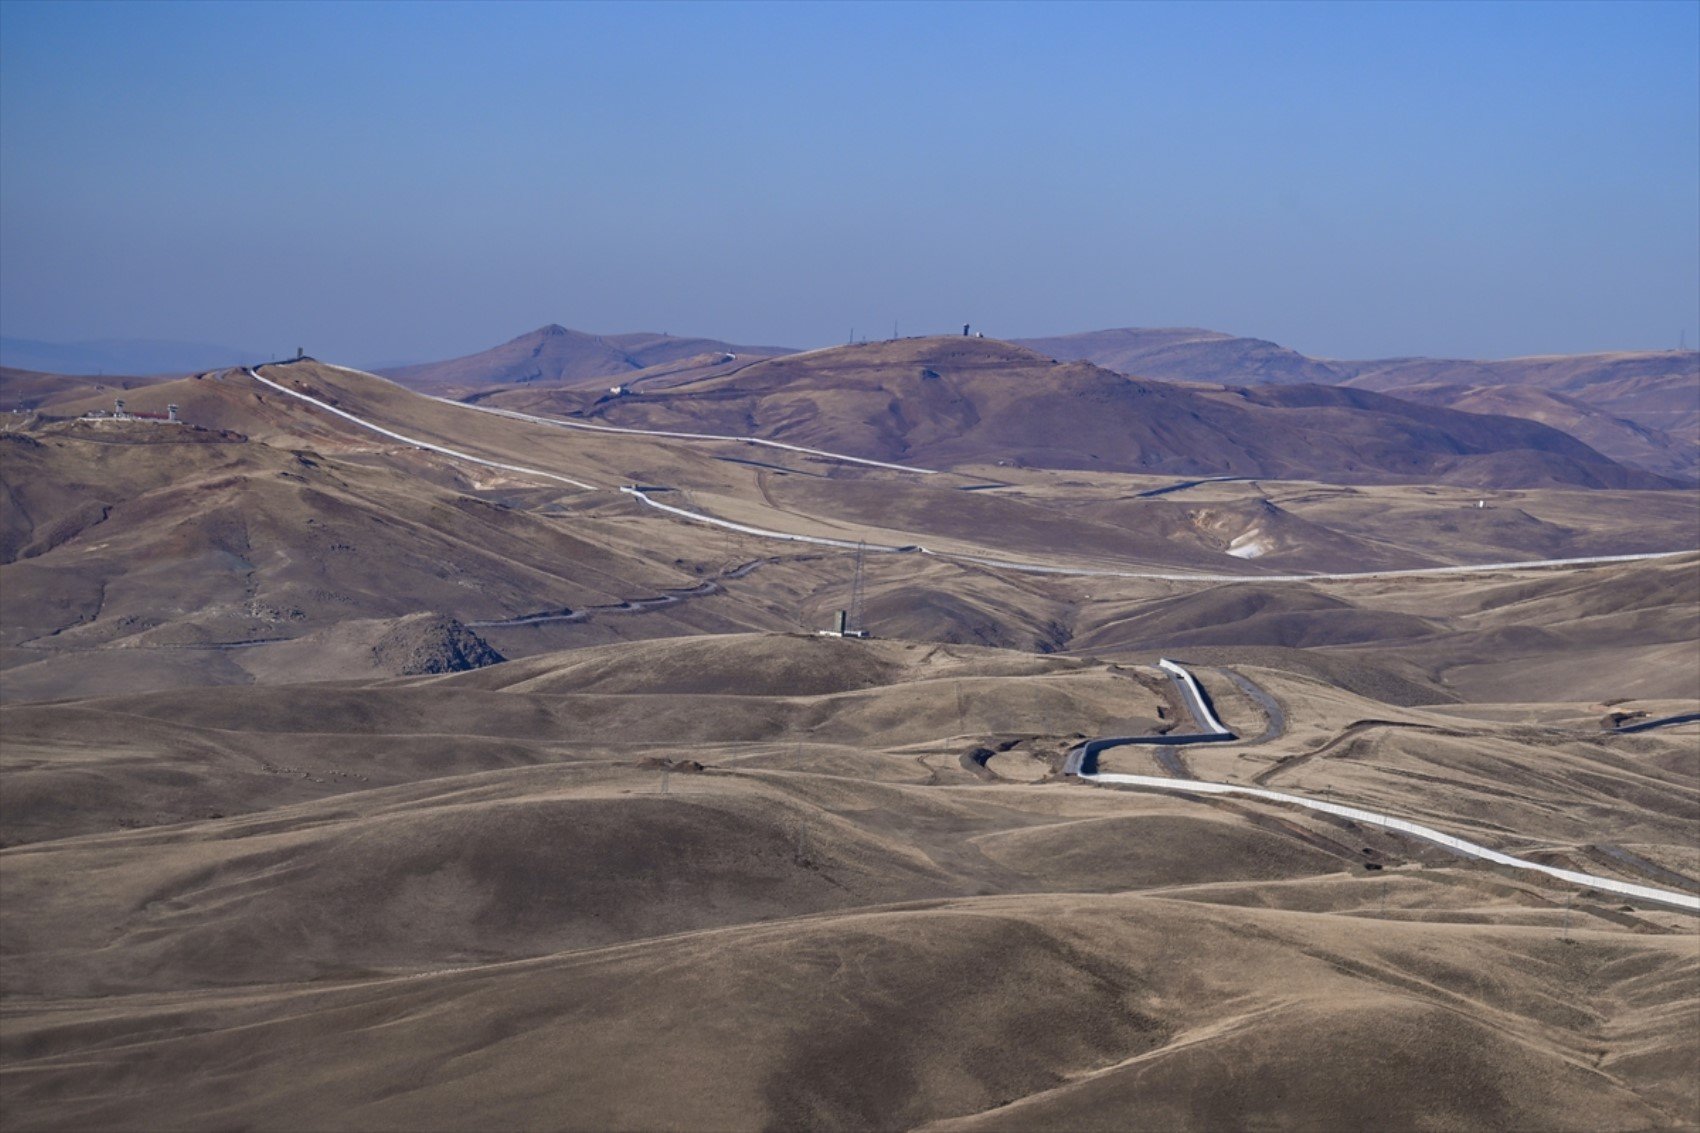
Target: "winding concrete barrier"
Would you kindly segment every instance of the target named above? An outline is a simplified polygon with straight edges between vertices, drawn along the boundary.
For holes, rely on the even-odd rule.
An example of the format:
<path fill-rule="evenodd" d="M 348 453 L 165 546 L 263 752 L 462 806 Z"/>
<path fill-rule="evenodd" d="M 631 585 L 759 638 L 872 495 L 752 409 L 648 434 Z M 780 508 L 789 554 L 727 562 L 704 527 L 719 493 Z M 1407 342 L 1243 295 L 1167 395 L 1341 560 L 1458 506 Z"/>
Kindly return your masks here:
<path fill-rule="evenodd" d="M 328 368 L 393 385 L 427 399 L 459 408 L 556 427 L 603 433 L 685 440 L 748 444 L 821 457 L 835 461 L 927 475 L 941 474 L 937 470 L 859 457 L 757 437 L 643 429 L 581 422 L 466 402 L 435 395 L 421 394 L 383 376 L 336 364 L 319 362 Z M 792 359 L 836 348 L 822 347 L 779 357 Z"/>
<path fill-rule="evenodd" d="M 1611 730 L 1613 734 L 1632 734 L 1667 727 L 1677 726 L 1689 723 L 1700 722 L 1700 712 L 1691 712 L 1619 726 Z"/>
<path fill-rule="evenodd" d="M 765 538 L 850 549 L 858 549 L 879 553 L 903 553 L 919 551 L 919 547 L 886 545 L 786 533 L 742 524 L 656 501 L 643 490 L 632 486 L 623 486 L 620 490 L 647 506 L 683 518 L 733 531 Z"/>
<path fill-rule="evenodd" d="M 1582 566 L 1661 559 L 1694 553 L 1696 549 L 1374 571 L 1300 574 L 1229 574 L 1055 566 L 931 549 L 918 545 L 882 545 L 795 534 L 743 524 L 657 502 L 637 488 L 621 488 L 649 506 L 687 520 L 768 539 L 888 553 L 912 552 L 952 561 L 1026 573 L 1075 577 L 1102 577 L 1181 582 L 1234 583 L 1274 583 L 1407 577 Z M 928 475 L 940 474 L 937 470 L 871 460 L 759 438 L 631 429 L 573 422 L 424 395 L 416 395 L 460 408 L 558 427 L 670 439 L 700 440 L 758 445 L 813 455 L 838 461 Z M 259 375 L 255 368 L 243 366 L 242 371 L 265 386 L 343 418 L 365 429 L 415 447 L 483 466 L 554 480 L 589 491 L 604 489 L 554 472 L 495 461 L 397 432 Z M 327 363 L 319 363 L 333 369 L 405 388 L 381 376 Z"/>
<path fill-rule="evenodd" d="M 1202 795 L 1238 795 L 1295 806 L 1395 831 L 1441 846 L 1459 854 L 1513 868 L 1538 872 L 1570 883 L 1670 907 L 1700 912 L 1700 897 L 1531 862 L 1404 819 L 1358 808 L 1259 787 L 1181 778 L 1095 772 L 1096 753 L 1107 748 L 1129 744 L 1170 744 L 1219 742 L 1236 738 L 1215 716 L 1194 676 L 1182 666 L 1163 658 L 1158 664 L 1182 690 L 1197 721 L 1206 731 L 1194 735 L 1111 738 L 1087 741 L 1068 752 L 1062 771 L 1089 783 L 1143 788 Z"/>
<path fill-rule="evenodd" d="M 1536 872 L 1576 885 L 1693 912 L 1700 912 L 1700 896 L 1686 894 L 1531 862 L 1404 819 L 1343 805 L 1261 788 L 1205 781 L 1110 773 L 1080 775 L 1087 782 L 1196 794 L 1245 796 L 1304 808 L 1395 831 L 1441 846 L 1459 854 L 1516 869 Z"/>
<path fill-rule="evenodd" d="M 1213 711 L 1207 696 L 1190 671 L 1167 658 L 1158 660 L 1158 667 L 1168 673 L 1181 689 L 1190 710 L 1202 730 L 1207 734 L 1223 738 L 1234 738 L 1234 734 L 1218 719 Z"/>
<path fill-rule="evenodd" d="M 417 448 L 434 452 L 467 462 L 507 471 L 550 479 L 590 491 L 598 490 L 596 486 L 552 472 L 494 461 L 403 434 L 371 422 L 319 399 L 291 388 L 260 375 L 255 368 L 244 367 L 242 371 L 258 382 L 274 390 L 347 420 L 368 430 Z"/>
<path fill-rule="evenodd" d="M 1661 559 L 1697 553 L 1700 548 L 1618 555 L 1519 561 L 1507 561 L 1479 564 L 1395 569 L 1360 572 L 1333 572 L 1302 574 L 1235 574 L 1132 571 L 1098 568 L 1050 566 L 948 552 L 937 552 L 921 547 L 921 553 L 957 561 L 1027 573 L 1083 577 L 1104 577 L 1186 582 L 1233 583 L 1277 583 L 1410 577 L 1436 575 L 1463 575 L 1501 571 L 1586 566 Z"/>
<path fill-rule="evenodd" d="M 1109 737 L 1085 741 L 1066 752 L 1062 767 L 1062 774 L 1090 778 L 1096 767 L 1098 753 L 1117 747 L 1146 745 L 1165 747 L 1235 741 L 1238 736 L 1223 725 L 1210 706 L 1208 697 L 1191 673 L 1181 665 L 1165 658 L 1159 660 L 1158 665 L 1171 679 L 1199 730 L 1187 733 L 1164 733 L 1141 736 Z M 1177 759 L 1166 759 L 1159 754 L 1159 762 L 1174 770 L 1176 779 L 1190 780 L 1191 776 Z"/>
<path fill-rule="evenodd" d="M 814 456 L 839 462 L 926 475 L 939 475 L 939 470 L 850 456 L 839 453 L 756 437 L 642 429 L 594 424 L 457 401 L 447 398 L 425 395 L 436 401 L 476 411 L 549 426 L 593 432 L 680 440 L 748 444 Z"/>

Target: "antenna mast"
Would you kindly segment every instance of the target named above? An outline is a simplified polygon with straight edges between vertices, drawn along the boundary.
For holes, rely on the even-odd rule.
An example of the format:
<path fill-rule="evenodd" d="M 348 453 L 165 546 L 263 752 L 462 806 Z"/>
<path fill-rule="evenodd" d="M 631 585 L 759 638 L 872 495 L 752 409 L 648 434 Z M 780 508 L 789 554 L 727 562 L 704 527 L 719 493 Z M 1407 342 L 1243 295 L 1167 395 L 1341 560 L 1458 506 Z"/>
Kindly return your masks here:
<path fill-rule="evenodd" d="M 859 541 L 857 546 L 853 582 L 848 614 L 848 624 L 851 629 L 861 629 L 863 616 L 863 572 L 865 545 L 864 541 Z"/>

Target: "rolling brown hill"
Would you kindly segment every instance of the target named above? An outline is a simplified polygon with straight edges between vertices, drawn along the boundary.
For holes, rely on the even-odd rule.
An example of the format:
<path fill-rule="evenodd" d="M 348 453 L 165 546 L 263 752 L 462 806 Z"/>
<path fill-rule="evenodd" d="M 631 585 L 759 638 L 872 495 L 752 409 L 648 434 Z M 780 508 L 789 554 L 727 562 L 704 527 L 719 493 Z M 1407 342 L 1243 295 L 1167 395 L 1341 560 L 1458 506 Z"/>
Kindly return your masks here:
<path fill-rule="evenodd" d="M 1679 438 L 1666 431 L 1603 410 L 1577 396 L 1528 385 L 1508 384 L 1471 386 L 1454 384 L 1400 385 L 1393 390 L 1396 397 L 1478 413 L 1514 416 L 1536 421 L 1568 433 L 1617 461 L 1690 482 L 1700 478 L 1700 444 Z"/>
<path fill-rule="evenodd" d="M 739 346 L 711 339 L 640 333 L 606 336 L 594 335 L 551 324 L 479 353 L 449 360 L 387 369 L 381 372 L 397 381 L 426 392 L 459 396 L 496 386 L 532 383 L 569 386 L 605 386 L 607 379 L 705 354 L 733 354 L 766 356 L 788 353 L 787 348 Z"/>
<path fill-rule="evenodd" d="M 742 635 L 582 649 L 443 676 L 74 700 L 0 708 L 5 917 L 0 920 L 0 1097 L 11 1128 L 461 1128 L 481 1124 L 597 1129 L 816 1127 L 1078 1129 L 1268 1127 L 1692 1128 L 1697 1115 L 1694 1014 L 1700 993 L 1691 917 L 1635 908 L 1456 859 L 1396 836 L 1260 803 L 1139 794 L 1041 779 L 1076 731 L 1157 727 L 1177 709 L 1156 673 L 1101 662 L 915 643 Z M 1597 863 L 1602 829 L 1646 859 L 1689 871 L 1696 793 L 1687 739 L 1469 719 L 1371 702 L 1314 678 L 1248 669 L 1285 706 L 1293 747 L 1224 744 L 1188 757 L 1215 776 L 1339 792 L 1556 860 Z M 1250 735 L 1259 710 L 1225 696 L 1226 677 L 1206 674 L 1231 724 Z M 978 773 L 967 756 L 1015 742 Z M 1125 749 L 1117 766 L 1140 767 L 1150 753 Z"/>
<path fill-rule="evenodd" d="M 1351 375 L 1328 361 L 1312 358 L 1269 341 L 1195 328 L 1121 328 L 1012 341 L 1049 357 L 1072 361 L 1086 361 L 1124 374 L 1166 381 L 1201 382 L 1242 386 L 1271 383 L 1337 384 Z"/>
<path fill-rule="evenodd" d="M 1615 460 L 1690 479 L 1700 462 L 1700 351 L 1646 351 L 1486 360 L 1407 358 L 1356 361 L 1312 358 L 1268 341 L 1188 328 L 1126 328 L 1016 341 L 1054 358 L 1087 361 L 1134 377 L 1244 385 L 1307 383 L 1342 384 L 1454 408 L 1523 417 L 1563 429 Z"/>
<path fill-rule="evenodd" d="M 1172 474 L 1307 478 L 1354 482 L 1413 480 L 1504 486 L 1659 487 L 1666 482 L 1607 459 L 1565 433 L 1516 418 L 1484 416 L 1422 406 L 1363 391 L 1311 385 L 1215 389 L 1131 379 L 1087 363 L 1057 363 L 1020 346 L 991 340 L 949 337 L 863 344 L 759 362 L 731 373 L 583 407 L 584 419 L 631 427 L 751 434 L 876 459 L 943 467 L 974 463 Z M 561 398 L 518 391 L 489 401 L 517 408 L 561 408 Z"/>
<path fill-rule="evenodd" d="M 1279 591 L 1300 604 L 1259 621 L 1213 614 L 1209 636 L 1159 620 L 1148 634 L 1104 636 L 1094 628 L 1196 584 L 1093 579 L 1105 569 L 1223 573 L 1247 577 L 1297 571 L 1392 569 L 1681 549 L 1694 544 L 1695 500 L 1682 492 L 1497 491 L 1478 501 L 1479 490 L 1252 481 L 1192 485 L 1123 474 L 991 467 L 1002 487 L 976 475 L 921 476 L 746 445 L 583 432 L 429 399 L 381 379 L 310 362 L 265 368 L 283 382 L 410 436 L 596 487 L 469 463 L 383 437 L 232 371 L 132 390 L 133 409 L 155 412 L 179 403 L 185 426 L 38 415 L 9 418 L 0 435 L 0 695 L 12 700 L 203 685 L 371 677 L 483 654 L 454 624 L 507 658 L 621 640 L 825 626 L 852 601 L 853 553 L 726 532 L 639 506 L 618 484 L 666 485 L 676 505 L 763 528 L 879 545 L 925 545 L 939 554 L 870 557 L 865 615 L 876 632 L 915 639 L 1037 649 L 1177 644 L 1405 648 L 1428 609 L 1379 614 L 1365 582 L 1338 613 L 1303 605 L 1306 587 L 1284 582 Z M 1423 663 L 1434 698 L 1452 698 L 1445 665 L 1498 665 L 1492 649 Z M 1514 655 L 1526 666 L 1545 651 L 1579 660 L 1598 637 L 1540 643 Z M 1079 566 L 1081 577 L 1000 571 L 983 560 Z M 102 394 L 57 409 L 106 408 Z M 1448 619 L 1435 631 L 1441 641 L 1462 627 Z M 993 368 L 986 381 L 1009 385 L 1010 374 Z"/>
<path fill-rule="evenodd" d="M 848 348 L 693 379 L 686 360 L 595 415 L 704 404 L 725 431 L 923 446 L 982 462 L 932 476 L 739 443 L 587 432 L 428 398 L 380 378 L 311 361 L 138 388 L 132 409 L 180 405 L 186 424 L 80 418 L 107 390 L 0 423 L 0 1109 L 7 1130 L 206 1129 L 1309 1128 L 1696 1129 L 1694 918 L 1454 857 L 1391 832 L 1270 803 L 1091 787 L 1056 770 L 1082 736 L 1175 733 L 1191 721 L 1155 656 L 1187 660 L 1238 740 L 1184 750 L 1188 773 L 1368 804 L 1549 864 L 1681 888 L 1700 873 L 1694 729 L 1605 734 L 1601 718 L 1700 707 L 1700 556 L 1570 569 L 1289 581 L 1284 572 L 1405 568 L 1677 548 L 1697 530 L 1700 498 L 1676 491 L 1189 478 L 995 464 L 995 444 L 1030 431 L 1154 449 L 1243 437 L 1256 461 L 1375 457 L 1388 439 L 1480 468 L 1531 468 L 1519 452 L 1460 453 L 1484 419 L 1309 385 L 1250 391 L 1140 383 L 981 340 Z M 643 506 L 619 487 L 636 482 L 674 506 L 771 530 L 933 550 L 877 553 L 742 535 Z M 859 590 L 870 641 L 815 635 Z M 1041 415 L 1053 382 L 1087 400 L 1104 422 Z M 1150 746 L 1106 752 L 1106 770 L 1170 775 Z M 1162 571 L 1182 578 L 1022 572 L 1001 559 L 1087 570 Z M 879 354 L 930 349 L 924 366 Z"/>
<path fill-rule="evenodd" d="M 71 375 L 0 367 L 0 412 L 26 411 L 46 408 L 69 402 L 104 396 L 108 398 L 106 408 L 112 408 L 111 398 L 121 396 L 128 390 L 172 380 L 168 377 L 102 375 L 98 376 Z"/>
<path fill-rule="evenodd" d="M 1466 361 L 1423 359 L 1401 359 L 1337 364 L 1352 373 L 1347 384 L 1399 394 L 1400 389 L 1441 384 L 1476 386 L 1529 386 L 1578 399 L 1596 409 L 1670 435 L 1690 445 L 1700 446 L 1700 351 L 1651 351 L 1569 356 L 1534 357 L 1496 361 Z"/>
<path fill-rule="evenodd" d="M 154 385 L 134 392 L 137 411 L 179 403 L 186 425 L 34 415 L 9 421 L 0 434 L 0 601 L 6 697 L 49 696 L 73 687 L 139 688 L 238 682 L 303 664 L 323 676 L 364 675 L 404 668 L 416 646 L 392 638 L 404 619 L 427 613 L 468 621 L 497 620 L 535 611 L 610 610 L 704 585 L 705 563 L 684 560 L 673 541 L 690 529 L 642 516 L 633 530 L 630 504 L 613 492 L 595 497 L 568 485 L 445 460 L 384 439 L 232 373 Z M 655 632 L 783 626 L 787 623 L 759 610 L 725 608 L 719 612 L 661 608 L 640 619 Z M 255 652 L 252 644 L 310 638 L 307 649 Z"/>

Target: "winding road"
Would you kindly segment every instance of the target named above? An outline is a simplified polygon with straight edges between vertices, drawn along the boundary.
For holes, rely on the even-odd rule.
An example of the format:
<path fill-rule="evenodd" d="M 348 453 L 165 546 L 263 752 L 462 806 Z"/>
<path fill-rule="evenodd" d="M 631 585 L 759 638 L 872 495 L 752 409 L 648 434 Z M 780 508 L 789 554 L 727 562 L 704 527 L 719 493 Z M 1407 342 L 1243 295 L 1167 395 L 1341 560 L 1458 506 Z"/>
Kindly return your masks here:
<path fill-rule="evenodd" d="M 1184 667 L 1168 659 L 1160 659 L 1158 665 L 1175 686 L 1195 725 L 1195 731 L 1184 733 L 1164 733 L 1141 736 L 1109 737 L 1086 741 L 1074 747 L 1064 756 L 1062 774 L 1090 778 L 1095 774 L 1097 756 L 1102 751 L 1121 746 L 1148 745 L 1163 748 L 1185 745 L 1234 741 L 1239 738 L 1217 718 L 1206 694 L 1193 675 Z M 1158 760 L 1175 778 L 1188 780 L 1192 778 L 1182 763 L 1170 753 L 1161 750 L 1155 753 Z"/>
<path fill-rule="evenodd" d="M 1700 896 L 1564 869 L 1522 859 L 1396 816 L 1260 787 L 1183 778 L 1095 772 L 1096 753 L 1107 748 L 1136 743 L 1173 745 L 1177 744 L 1218 742 L 1237 738 L 1220 724 L 1205 701 L 1187 698 L 1201 731 L 1187 735 L 1091 740 L 1077 746 L 1065 758 L 1063 773 L 1093 784 L 1203 795 L 1228 795 L 1248 797 L 1324 813 L 1410 836 L 1442 847 L 1460 855 L 1516 869 L 1536 872 L 1565 882 L 1629 898 L 1700 913 Z M 1159 664 L 1179 686 L 1203 697 L 1194 677 L 1182 667 L 1164 658 Z M 1682 718 L 1648 722 L 1659 726 Z"/>
<path fill-rule="evenodd" d="M 1025 573 L 1074 577 L 1095 577 L 1184 582 L 1233 583 L 1278 583 L 1469 574 L 1654 560 L 1695 553 L 1693 549 L 1670 551 L 1354 572 L 1325 572 L 1302 574 L 1263 574 L 1142 571 L 1048 565 L 955 552 L 937 551 L 917 544 L 889 545 L 790 533 L 726 520 L 701 512 L 656 502 L 642 487 L 622 486 L 620 490 L 647 506 L 686 520 L 767 539 L 881 553 L 915 553 L 951 561 Z M 415 394 L 456 408 L 566 428 L 661 438 L 761 445 L 849 463 L 927 475 L 941 474 L 936 470 L 871 460 L 759 438 L 631 429 L 574 422 Z M 312 405 L 380 435 L 423 449 L 478 465 L 558 481 L 590 492 L 608 489 L 545 470 L 496 461 L 399 433 L 260 375 L 254 367 L 243 367 L 241 371 L 270 389 Z M 318 363 L 335 370 L 396 385 L 388 379 L 346 367 Z"/>
<path fill-rule="evenodd" d="M 1462 855 L 1647 902 L 1700 913 L 1700 897 L 1527 861 L 1395 816 L 1258 787 L 1181 778 L 1102 773 L 1091 770 L 1098 752 L 1110 747 L 1138 743 L 1158 745 L 1221 742 L 1237 739 L 1216 717 L 1196 679 L 1182 667 L 1166 659 L 1159 663 L 1176 683 L 1201 730 L 1185 736 L 1112 737 L 1079 744 L 1065 759 L 1064 772 L 1094 784 L 1196 794 L 1243 796 L 1316 811 L 1387 829 L 1439 845 Z M 932 550 L 918 545 L 871 545 L 863 542 L 787 533 L 729 521 L 655 501 L 643 489 L 627 486 L 619 489 L 644 505 L 681 518 L 763 538 L 885 553 L 914 553 L 1025 573 L 1198 582 L 1304 582 L 1467 574 L 1655 560 L 1693 553 L 1688 550 L 1373 571 L 1275 575 L 1151 572 L 1054 566 Z M 935 470 L 859 458 L 760 438 L 620 428 L 549 418 L 439 398 L 432 399 L 459 408 L 557 427 L 667 439 L 759 445 L 843 462 L 933 476 Z M 555 472 L 492 460 L 397 432 L 265 377 L 249 366 L 241 371 L 262 385 L 404 444 L 477 465 L 548 479 L 588 491 L 607 490 Z M 1692 720 L 1693 714 L 1632 725 L 1621 731 L 1638 731 Z M 574 613 L 535 616 L 535 620 L 570 619 Z M 345 367 L 331 367 L 360 376 L 387 380 Z M 659 604 L 676 600 L 671 596 L 653 600 Z"/>
<path fill-rule="evenodd" d="M 1342 817 L 1434 843 L 1459 854 L 1518 869 L 1537 872 L 1576 885 L 1693 912 L 1700 912 L 1700 897 L 1527 861 L 1410 821 L 1372 811 L 1261 788 L 1206 781 L 1108 773 L 1079 776 L 1094 783 L 1197 794 L 1245 796 L 1289 805 Z"/>

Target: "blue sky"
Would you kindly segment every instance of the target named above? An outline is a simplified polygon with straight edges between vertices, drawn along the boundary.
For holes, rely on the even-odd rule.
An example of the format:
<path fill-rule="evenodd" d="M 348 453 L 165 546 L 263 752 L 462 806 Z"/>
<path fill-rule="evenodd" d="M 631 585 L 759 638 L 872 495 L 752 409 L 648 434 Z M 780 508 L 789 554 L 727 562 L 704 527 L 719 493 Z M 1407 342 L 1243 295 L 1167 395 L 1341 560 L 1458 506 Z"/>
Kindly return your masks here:
<path fill-rule="evenodd" d="M 0 2 L 0 330 L 24 338 L 177 337 L 371 363 L 468 353 L 550 321 L 597 332 L 655 330 L 806 347 L 849 335 L 943 331 L 968 321 L 1001 338 L 1120 326 L 1194 325 L 1265 337 L 1322 356 L 1507 355 L 1700 343 L 1700 3 L 1430 4 L 282 4 L 58 3 Z"/>

